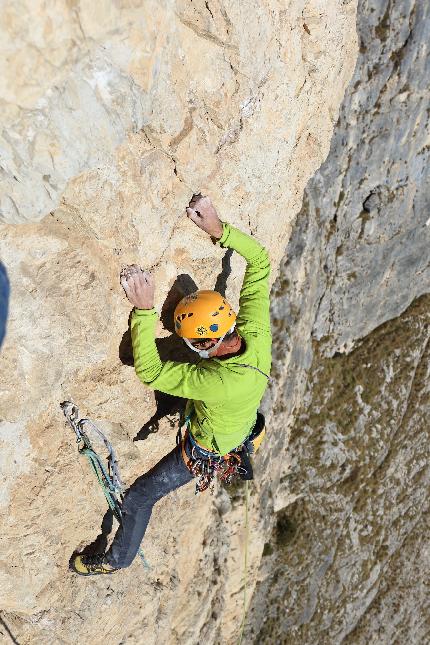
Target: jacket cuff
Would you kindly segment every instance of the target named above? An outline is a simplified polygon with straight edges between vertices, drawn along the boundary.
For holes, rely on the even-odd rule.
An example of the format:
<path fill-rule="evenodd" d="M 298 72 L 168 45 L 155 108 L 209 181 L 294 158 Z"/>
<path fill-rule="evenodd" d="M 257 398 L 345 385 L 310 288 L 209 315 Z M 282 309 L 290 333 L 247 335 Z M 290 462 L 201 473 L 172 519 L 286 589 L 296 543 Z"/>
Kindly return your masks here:
<path fill-rule="evenodd" d="M 135 317 L 150 317 L 156 315 L 157 315 L 157 313 L 155 308 L 147 309 L 139 309 L 135 307 L 132 312 L 132 316 Z"/>
<path fill-rule="evenodd" d="M 230 226 L 227 222 L 222 222 L 223 228 L 223 233 L 222 237 L 217 241 L 222 247 L 225 244 L 229 236 L 230 232 Z"/>

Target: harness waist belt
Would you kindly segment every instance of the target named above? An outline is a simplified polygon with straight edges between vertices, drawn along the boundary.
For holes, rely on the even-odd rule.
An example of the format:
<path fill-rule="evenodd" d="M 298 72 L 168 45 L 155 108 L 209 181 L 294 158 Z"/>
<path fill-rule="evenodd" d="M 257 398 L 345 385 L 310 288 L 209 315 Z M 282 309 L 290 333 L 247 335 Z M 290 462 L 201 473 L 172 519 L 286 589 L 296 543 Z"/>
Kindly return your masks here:
<path fill-rule="evenodd" d="M 200 449 L 206 452 L 211 455 L 214 455 L 218 457 L 223 455 L 207 449 L 206 447 L 201 445 L 195 438 L 192 433 L 188 425 L 187 431 L 188 429 L 188 434 L 191 444 L 196 446 Z M 249 437 L 251 435 L 256 423 L 255 421 L 249 432 L 238 445 L 230 450 L 229 452 L 233 452 L 237 450 Z"/>

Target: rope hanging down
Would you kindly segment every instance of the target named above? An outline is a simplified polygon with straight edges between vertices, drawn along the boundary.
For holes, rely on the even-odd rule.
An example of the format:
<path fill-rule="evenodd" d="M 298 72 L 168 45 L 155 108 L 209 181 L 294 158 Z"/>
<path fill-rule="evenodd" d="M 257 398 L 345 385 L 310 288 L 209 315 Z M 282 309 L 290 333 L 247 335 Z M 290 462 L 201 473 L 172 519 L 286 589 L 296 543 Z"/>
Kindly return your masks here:
<path fill-rule="evenodd" d="M 76 405 L 70 401 L 65 401 L 60 404 L 67 421 L 75 433 L 77 440 L 79 453 L 86 456 L 93 471 L 102 489 L 106 499 L 118 523 L 122 522 L 122 513 L 121 511 L 123 499 L 124 486 L 121 480 L 118 462 L 112 445 L 108 440 L 100 429 L 90 420 L 85 418 L 79 420 L 79 411 Z M 108 467 L 105 466 L 101 458 L 93 448 L 88 435 L 90 430 L 103 442 L 108 452 Z M 149 565 L 144 555 L 143 551 L 139 548 L 139 554 L 145 567 L 149 569 Z"/>
<path fill-rule="evenodd" d="M 249 490 L 248 485 L 249 483 L 247 479 L 245 482 L 245 529 L 244 552 L 244 562 L 243 585 L 243 612 L 239 635 L 238 645 L 241 645 L 244 632 L 247 610 L 246 603 L 247 605 L 247 588 L 248 552 L 249 530 L 248 508 L 249 506 Z"/>

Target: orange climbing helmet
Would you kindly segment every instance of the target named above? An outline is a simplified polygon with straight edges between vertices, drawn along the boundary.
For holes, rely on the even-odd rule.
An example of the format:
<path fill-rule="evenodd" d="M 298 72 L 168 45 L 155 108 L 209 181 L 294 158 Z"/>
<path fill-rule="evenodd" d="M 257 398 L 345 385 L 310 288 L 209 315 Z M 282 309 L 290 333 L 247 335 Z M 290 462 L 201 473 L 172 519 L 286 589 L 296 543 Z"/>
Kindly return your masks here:
<path fill-rule="evenodd" d="M 221 294 L 215 291 L 205 290 L 199 290 L 184 297 L 178 304 L 175 309 L 174 316 L 174 321 L 176 333 L 181 337 L 185 339 L 210 338 L 222 338 L 233 328 L 236 320 L 236 315 L 230 305 Z"/>

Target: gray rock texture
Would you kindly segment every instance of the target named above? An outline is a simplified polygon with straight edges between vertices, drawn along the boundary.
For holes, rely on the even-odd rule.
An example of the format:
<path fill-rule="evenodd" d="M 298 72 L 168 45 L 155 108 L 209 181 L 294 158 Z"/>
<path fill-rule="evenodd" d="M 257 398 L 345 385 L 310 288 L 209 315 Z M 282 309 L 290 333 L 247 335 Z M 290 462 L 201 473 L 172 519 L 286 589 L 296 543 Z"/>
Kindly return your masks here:
<path fill-rule="evenodd" d="M 273 293 L 274 371 L 283 382 L 283 395 L 277 392 L 268 403 L 273 415 L 274 451 L 283 455 L 278 468 L 267 469 L 265 476 L 268 505 L 273 511 L 273 531 L 264 548 L 247 629 L 248 642 L 310 644 L 428 642 L 430 628 L 428 590 L 429 552 L 428 531 L 430 371 L 429 349 L 430 297 L 430 283 L 429 92 L 430 5 L 423 2 L 396 1 L 358 3 L 359 56 L 355 73 L 346 94 L 328 158 L 306 188 L 302 211 L 297 219 Z"/>
<path fill-rule="evenodd" d="M 430 59 L 429 50 L 430 34 L 429 3 L 410 0 L 380 0 L 360 3 L 358 25 L 360 41 L 360 53 L 355 73 L 341 111 L 329 158 L 308 186 L 309 203 L 312 217 L 318 219 L 320 227 L 331 226 L 324 237 L 326 262 L 321 267 L 327 276 L 312 333 L 317 340 L 327 337 L 326 351 L 341 351 L 382 323 L 398 315 L 418 296 L 430 290 L 430 174 L 428 170 L 430 156 L 429 99 Z"/>
<path fill-rule="evenodd" d="M 250 615 L 254 624 L 248 635 L 254 642 L 347 643 L 391 643 L 410 638 L 413 643 L 427 643 L 429 602 L 428 589 L 429 545 L 428 539 L 430 467 L 428 418 L 430 391 L 430 365 L 429 344 L 430 298 L 422 295 L 401 316 L 384 324 L 358 343 L 352 352 L 325 358 L 316 351 L 302 407 L 290 436 L 288 467 L 282 474 L 279 488 L 286 487 L 292 501 L 275 511 L 275 527 L 264 548 L 260 576 Z"/>

